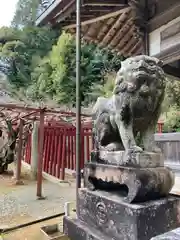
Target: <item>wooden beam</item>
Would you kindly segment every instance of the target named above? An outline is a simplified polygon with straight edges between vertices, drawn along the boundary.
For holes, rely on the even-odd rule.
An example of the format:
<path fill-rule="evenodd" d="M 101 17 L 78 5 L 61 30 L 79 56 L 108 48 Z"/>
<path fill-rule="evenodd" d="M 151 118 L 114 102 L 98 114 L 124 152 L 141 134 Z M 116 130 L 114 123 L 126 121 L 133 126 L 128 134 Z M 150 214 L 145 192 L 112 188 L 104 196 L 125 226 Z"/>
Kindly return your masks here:
<path fill-rule="evenodd" d="M 106 6 L 83 6 L 81 9 L 81 15 L 84 14 L 84 15 L 89 14 L 94 14 L 96 16 L 101 16 L 109 13 L 114 12 L 118 10 L 122 9 L 122 7 L 108 6 L 110 7 Z M 76 14 L 76 12 L 73 12 L 73 14 Z"/>
<path fill-rule="evenodd" d="M 168 65 L 164 65 L 163 68 L 164 72 L 175 77 L 180 78 L 180 69 L 169 65 L 167 64 Z"/>
<path fill-rule="evenodd" d="M 123 12 L 128 10 L 129 9 L 131 8 L 129 7 L 123 9 L 107 14 L 103 16 L 102 16 L 89 20 L 86 21 L 81 23 L 81 26 L 85 26 L 86 25 L 91 24 L 98 21 L 102 21 L 109 18 L 114 17 L 118 15 L 123 13 Z M 76 24 L 72 24 L 72 25 L 65 26 L 64 29 L 75 28 L 76 26 Z"/>
<path fill-rule="evenodd" d="M 176 18 L 179 17 L 180 9 L 180 3 L 177 4 L 168 9 L 162 13 L 156 16 L 150 20 L 148 24 L 148 28 L 149 32 L 151 32 L 155 30 L 163 25 L 167 24 L 167 23 Z"/>
<path fill-rule="evenodd" d="M 133 48 L 129 49 L 129 52 L 131 56 L 135 54 L 139 47 L 140 48 L 142 44 L 142 39 L 139 39 L 135 45 L 131 47 Z"/>
<path fill-rule="evenodd" d="M 109 30 L 113 23 L 114 24 L 116 20 L 116 18 L 112 17 L 113 18 L 109 18 L 106 20 L 106 24 L 104 24 L 104 21 L 101 21 L 102 25 L 101 27 L 101 31 L 98 32 L 96 39 L 97 39 L 99 43 L 102 43 L 102 41 L 104 38 L 106 34 Z M 117 17 L 119 17 L 118 15 Z"/>
<path fill-rule="evenodd" d="M 117 18 L 113 24 L 109 29 L 103 38 L 103 42 L 106 43 L 108 43 L 109 39 L 110 38 L 110 40 L 112 40 L 115 34 L 119 31 L 120 31 L 121 26 L 122 27 L 124 20 L 126 17 L 127 16 L 129 15 L 131 11 L 127 11 L 127 12 L 124 11 L 121 15 L 117 17 Z M 110 37 L 108 36 L 112 36 Z M 102 39 L 101 40 L 102 42 Z"/>
<path fill-rule="evenodd" d="M 109 12 L 117 10 L 118 9 L 114 9 L 117 7 L 111 6 L 101 6 L 103 5 L 96 6 L 92 6 L 84 5 L 86 6 L 82 6 L 81 11 L 81 13 L 88 12 L 105 12 L 109 13 Z"/>
<path fill-rule="evenodd" d="M 83 17 L 88 18 L 96 17 L 99 16 L 98 13 L 91 12 L 87 13 L 81 13 L 81 22 Z M 76 13 L 72 13 L 70 17 L 69 16 L 70 21 L 71 19 L 75 19 L 76 21 Z"/>
<path fill-rule="evenodd" d="M 138 40 L 134 38 L 134 35 L 135 27 L 136 26 L 132 25 L 126 34 L 123 35 L 123 38 L 120 39 L 118 44 L 114 47 L 117 49 L 123 49 L 124 52 L 128 52 L 128 51 L 133 44 L 136 44 L 134 43 Z"/>
<path fill-rule="evenodd" d="M 32 107 L 25 105 L 26 106 L 21 106 L 16 104 L 0 103 L 0 107 L 4 108 L 4 110 L 10 110 L 12 111 L 13 109 L 25 111 L 36 111 L 38 113 L 43 110 L 44 110 L 45 113 L 55 113 L 60 114 L 64 116 L 76 116 L 76 113 L 69 111 L 69 112 L 56 109 L 55 110 L 50 108 L 42 107 L 43 108 Z M 81 114 L 81 115 L 87 117 L 91 115 L 85 114 Z"/>
<path fill-rule="evenodd" d="M 68 18 L 63 21 L 62 24 L 63 25 L 65 26 L 75 24 L 76 22 L 76 18 L 74 17 L 70 18 Z M 91 19 L 94 19 L 94 16 L 90 15 L 92 16 L 81 16 L 81 21 L 87 21 Z"/>
<path fill-rule="evenodd" d="M 126 7 L 124 6 L 127 5 L 127 1 L 125 0 L 83 0 L 82 3 L 82 5 L 87 6 L 120 6 L 124 7 L 122 6 Z"/>
<path fill-rule="evenodd" d="M 71 0 L 58 14 L 57 13 L 53 20 L 54 21 L 60 22 L 62 21 L 67 17 L 74 11 L 75 11 L 76 7 L 75 1 L 73 0 Z"/>
<path fill-rule="evenodd" d="M 169 63 L 171 63 L 175 61 L 180 59 L 180 43 L 176 44 L 176 45 L 164 50 L 159 53 L 155 55 L 152 55 L 157 58 L 158 58 L 163 61 L 164 66 L 165 65 Z"/>
<path fill-rule="evenodd" d="M 129 18 L 123 25 L 119 30 L 119 31 L 116 32 L 111 40 L 111 43 L 110 41 L 109 46 L 112 48 L 116 48 L 117 44 L 119 44 L 121 40 L 125 37 L 126 33 L 127 35 L 129 30 L 133 25 L 133 19 L 131 18 Z"/>
<path fill-rule="evenodd" d="M 118 6 L 118 8 L 113 6 L 110 7 L 106 6 L 85 6 L 81 8 L 81 21 L 85 21 L 110 13 L 110 12 L 120 10 Z M 57 23 L 62 23 L 64 26 L 63 22 L 68 22 L 68 24 L 75 24 L 76 18 L 76 7 L 75 2 L 74 0 L 70 0 L 72 1 L 61 11 L 51 20 L 51 24 L 54 25 Z M 75 22 L 74 20 L 75 18 Z M 66 23 L 65 25 L 67 25 Z"/>
<path fill-rule="evenodd" d="M 43 24 L 43 23 L 47 23 L 49 21 L 67 6 L 72 0 L 63 0 L 59 1 L 54 1 L 41 15 L 37 18 L 36 23 L 37 26 Z M 75 0 L 74 1 L 75 3 Z"/>

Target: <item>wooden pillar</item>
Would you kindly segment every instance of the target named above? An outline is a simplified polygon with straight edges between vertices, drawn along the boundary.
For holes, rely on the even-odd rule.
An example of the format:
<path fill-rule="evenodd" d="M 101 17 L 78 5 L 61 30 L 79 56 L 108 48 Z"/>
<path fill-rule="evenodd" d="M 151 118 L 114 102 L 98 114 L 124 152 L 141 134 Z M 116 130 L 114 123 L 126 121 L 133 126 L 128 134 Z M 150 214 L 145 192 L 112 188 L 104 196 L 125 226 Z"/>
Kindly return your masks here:
<path fill-rule="evenodd" d="M 76 206 L 77 216 L 79 216 L 79 202 L 78 200 L 79 190 L 78 190 L 81 186 L 81 172 L 80 168 L 81 150 L 81 103 L 81 94 L 80 90 L 81 78 L 81 73 L 80 69 L 81 65 L 81 0 L 76 0 Z"/>
<path fill-rule="evenodd" d="M 44 135 L 44 110 L 41 110 L 40 112 L 40 116 L 39 133 L 39 143 L 38 147 L 39 145 L 38 159 L 38 163 L 37 180 L 37 198 L 40 199 L 44 199 L 44 197 L 42 195 L 42 178 L 43 162 L 43 151 Z"/>
<path fill-rule="evenodd" d="M 62 155 L 61 163 L 61 167 L 60 178 L 61 180 L 65 180 L 65 165 L 66 165 L 65 163 L 67 158 L 66 157 L 66 131 L 64 131 L 63 134 L 62 149 L 62 153 L 61 157 Z"/>
<path fill-rule="evenodd" d="M 145 15 L 147 19 L 146 20 L 146 25 L 144 33 L 144 51 L 146 52 L 143 52 L 147 55 L 149 55 L 149 35 L 148 20 L 148 16 L 149 18 L 148 13 L 148 9 L 149 11 L 148 6 L 148 0 L 145 0 Z"/>
<path fill-rule="evenodd" d="M 32 179 L 36 180 L 37 178 L 38 161 L 38 134 L 39 136 L 38 132 L 39 124 L 36 122 L 34 122 L 32 134 L 31 141 L 31 173 Z"/>
<path fill-rule="evenodd" d="M 89 153 L 88 149 L 89 149 L 88 145 L 88 141 L 87 136 L 84 136 L 84 164 L 88 162 L 88 160 L 89 160 L 87 156 L 88 156 L 88 151 Z"/>
<path fill-rule="evenodd" d="M 24 183 L 20 180 L 21 174 L 21 168 L 22 154 L 23 138 L 23 127 L 24 123 L 23 119 L 20 119 L 19 128 L 19 140 L 18 147 L 17 158 L 17 162 L 15 174 L 15 178 L 16 184 L 22 184 Z"/>

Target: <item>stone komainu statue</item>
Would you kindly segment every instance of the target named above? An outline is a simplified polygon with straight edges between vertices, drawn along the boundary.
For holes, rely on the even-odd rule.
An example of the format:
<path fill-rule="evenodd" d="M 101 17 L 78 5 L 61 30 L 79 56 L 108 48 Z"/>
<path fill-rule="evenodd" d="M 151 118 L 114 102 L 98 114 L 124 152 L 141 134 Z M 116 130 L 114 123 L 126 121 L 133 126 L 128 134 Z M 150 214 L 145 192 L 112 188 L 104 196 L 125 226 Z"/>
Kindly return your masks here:
<path fill-rule="evenodd" d="M 98 99 L 93 109 L 94 121 L 94 137 L 96 150 L 100 150 L 102 149 L 110 151 L 122 150 L 140 152 L 144 150 L 150 152 L 160 152 L 160 149 L 156 145 L 154 139 L 154 132 L 160 114 L 161 106 L 164 97 L 165 87 L 165 75 L 162 69 L 162 61 L 152 57 L 142 55 L 129 58 L 123 61 L 120 69 L 117 74 L 112 98 L 98 98 Z M 135 140 L 138 135 L 142 141 L 143 148 L 137 145 Z"/>

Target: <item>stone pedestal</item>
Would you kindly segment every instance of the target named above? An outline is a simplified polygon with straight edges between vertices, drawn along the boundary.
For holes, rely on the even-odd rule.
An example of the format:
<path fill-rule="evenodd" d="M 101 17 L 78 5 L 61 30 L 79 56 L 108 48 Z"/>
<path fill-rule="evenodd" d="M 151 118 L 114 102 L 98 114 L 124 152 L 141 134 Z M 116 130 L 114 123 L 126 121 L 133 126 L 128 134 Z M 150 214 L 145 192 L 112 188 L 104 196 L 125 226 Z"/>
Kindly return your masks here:
<path fill-rule="evenodd" d="M 136 153 L 112 152 L 110 153 L 103 151 L 92 153 L 91 162 L 86 164 L 84 171 L 84 181 L 85 189 L 79 189 L 78 200 L 78 219 L 72 219 L 69 217 L 64 217 L 64 232 L 73 240 L 111 240 L 149 240 L 153 237 L 174 229 L 179 226 L 179 215 L 178 211 L 179 205 L 179 199 L 168 195 L 174 183 L 174 176 L 170 168 L 164 167 L 162 155 L 154 153 Z"/>
<path fill-rule="evenodd" d="M 162 154 L 161 154 L 150 152 L 135 153 L 130 151 L 126 153 L 124 152 L 126 151 L 110 151 L 103 150 L 99 151 L 92 151 L 91 154 L 91 162 L 94 163 L 108 164 L 118 166 L 123 166 L 128 167 L 128 166 L 132 167 L 141 168 L 146 168 L 146 167 L 150 168 L 159 167 L 163 167 L 164 165 L 164 159 Z"/>
<path fill-rule="evenodd" d="M 101 189 L 99 190 L 117 191 L 124 196 L 123 201 L 130 203 L 134 201 L 138 201 L 140 202 L 167 196 L 171 189 L 174 183 L 174 178 L 173 174 L 170 169 L 166 167 L 146 168 L 134 168 L 101 164 L 92 163 L 88 163 L 85 168 L 84 173 L 84 186 L 92 190 Z"/>
<path fill-rule="evenodd" d="M 178 218 L 178 210 L 179 200 L 174 197 L 169 197 L 147 202 L 135 204 L 124 203 L 121 198 L 117 193 L 113 193 L 97 191 L 92 192 L 86 189 L 80 189 L 78 198 L 79 204 L 79 214 L 78 219 L 72 219 L 68 217 L 64 217 L 64 232 L 73 240 L 88 240 L 86 239 L 99 240 L 113 239 L 116 240 L 149 240 L 153 237 L 179 227 Z"/>

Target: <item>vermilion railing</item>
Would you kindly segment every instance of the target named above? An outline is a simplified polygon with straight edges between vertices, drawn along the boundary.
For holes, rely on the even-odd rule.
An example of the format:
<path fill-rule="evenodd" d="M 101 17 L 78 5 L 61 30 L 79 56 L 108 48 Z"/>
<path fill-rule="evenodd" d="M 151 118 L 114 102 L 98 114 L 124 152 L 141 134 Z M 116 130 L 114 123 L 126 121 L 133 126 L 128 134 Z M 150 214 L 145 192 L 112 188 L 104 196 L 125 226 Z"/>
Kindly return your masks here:
<path fill-rule="evenodd" d="M 65 176 L 65 169 L 74 170 L 76 169 L 76 127 L 63 126 L 45 126 L 44 131 L 44 146 L 43 167 L 43 171 L 57 178 L 64 180 Z M 80 165 L 82 170 L 84 166 L 84 163 L 90 159 L 90 153 L 92 149 L 92 126 L 88 125 L 82 128 L 81 136 L 81 158 Z M 31 134 L 30 134 L 27 142 L 25 151 L 25 155 L 24 159 L 26 163 L 31 164 Z M 159 121 L 158 126 L 158 133 L 162 133 L 163 123 Z"/>
<path fill-rule="evenodd" d="M 53 176 L 61 179 L 65 179 L 65 169 L 75 170 L 76 168 L 76 131 L 75 127 L 45 126 L 44 131 L 44 146 L 43 167 L 43 171 Z M 85 161 L 88 161 L 90 157 L 90 152 L 92 148 L 92 128 L 84 127 L 81 133 L 81 158 L 80 165 L 83 170 Z M 31 164 L 31 135 L 29 135 L 25 151 L 25 155 L 24 159 L 26 163 Z"/>

